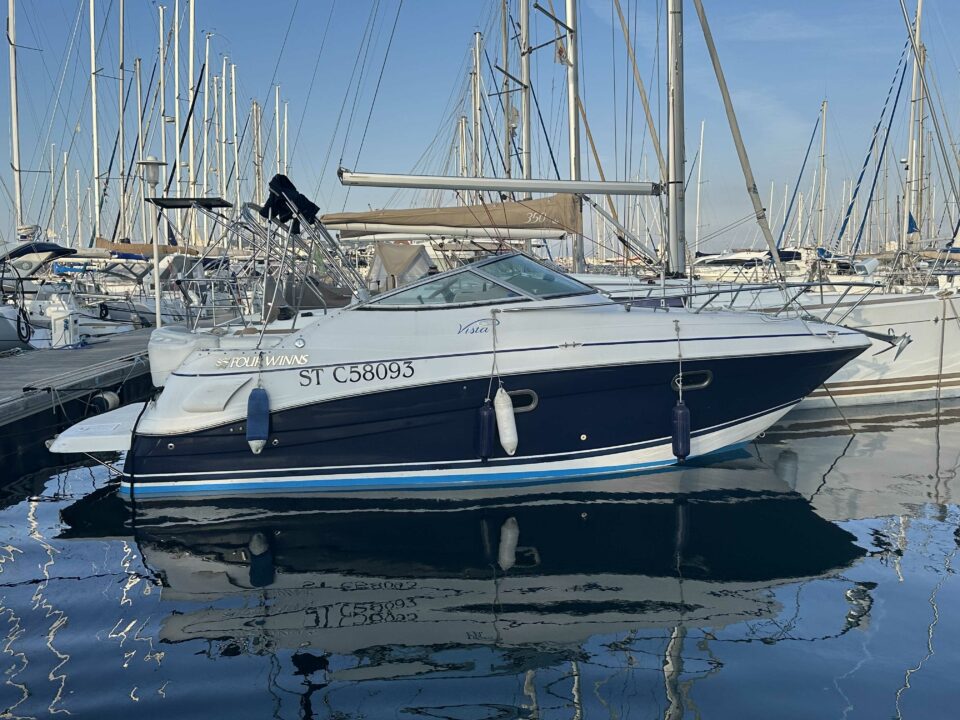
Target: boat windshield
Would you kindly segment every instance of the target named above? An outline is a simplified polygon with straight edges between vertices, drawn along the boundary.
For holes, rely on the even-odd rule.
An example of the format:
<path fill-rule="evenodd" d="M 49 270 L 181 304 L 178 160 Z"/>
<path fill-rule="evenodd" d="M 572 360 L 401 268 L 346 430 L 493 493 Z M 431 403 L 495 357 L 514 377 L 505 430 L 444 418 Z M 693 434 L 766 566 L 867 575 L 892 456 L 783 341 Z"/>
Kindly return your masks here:
<path fill-rule="evenodd" d="M 455 274 L 440 276 L 431 281 L 423 283 L 382 296 L 373 300 L 370 305 L 387 306 L 426 306 L 453 305 L 498 302 L 522 298 L 521 294 L 487 278 L 467 270 Z"/>
<path fill-rule="evenodd" d="M 477 268 L 480 272 L 516 289 L 526 295 L 538 298 L 546 298 L 595 293 L 596 289 L 580 282 L 568 276 L 555 271 L 523 255 L 517 254 L 495 259 L 484 263 Z"/>
<path fill-rule="evenodd" d="M 430 306 L 460 305 L 518 301 L 596 293 L 595 289 L 547 267 L 521 254 L 514 254 L 482 261 L 459 271 L 438 276 L 431 280 L 423 281 L 411 287 L 395 291 L 372 300 L 367 307 Z"/>

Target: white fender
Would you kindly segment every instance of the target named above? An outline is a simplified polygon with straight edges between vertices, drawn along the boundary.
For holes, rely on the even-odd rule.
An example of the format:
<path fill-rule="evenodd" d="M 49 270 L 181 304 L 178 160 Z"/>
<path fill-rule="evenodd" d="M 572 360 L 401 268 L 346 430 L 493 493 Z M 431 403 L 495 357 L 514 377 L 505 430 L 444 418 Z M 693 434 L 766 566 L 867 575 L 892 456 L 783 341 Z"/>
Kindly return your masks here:
<path fill-rule="evenodd" d="M 511 396 L 500 386 L 493 401 L 500 443 L 509 456 L 514 455 L 518 446 L 518 435 Z"/>

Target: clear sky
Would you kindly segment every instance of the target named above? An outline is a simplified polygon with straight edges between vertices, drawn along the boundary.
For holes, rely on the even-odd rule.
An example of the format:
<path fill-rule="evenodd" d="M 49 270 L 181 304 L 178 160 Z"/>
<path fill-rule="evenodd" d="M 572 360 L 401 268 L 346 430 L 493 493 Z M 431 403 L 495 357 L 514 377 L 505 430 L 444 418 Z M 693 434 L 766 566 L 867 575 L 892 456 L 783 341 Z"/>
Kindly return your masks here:
<path fill-rule="evenodd" d="M 491 64 L 500 62 L 499 0 L 405 0 L 398 9 L 398 0 L 279 0 L 268 3 L 239 0 L 196 0 L 197 74 L 206 34 L 210 33 L 211 74 L 219 75 L 224 55 L 237 65 L 237 100 L 242 132 L 253 100 L 264 104 L 265 176 L 274 169 L 273 83 L 280 83 L 282 100 L 289 103 L 289 153 L 291 178 L 326 211 L 431 202 L 427 195 L 340 187 L 335 176 L 337 166 L 384 172 L 455 172 L 456 117 L 463 113 L 473 32 L 482 30 Z M 829 227 L 835 225 L 842 201 L 842 182 L 856 178 L 907 37 L 899 0 L 704 0 L 765 205 L 774 183 L 773 215 L 782 214 L 784 187 L 794 184 L 823 99 L 829 100 L 827 131 Z M 84 195 L 92 176 L 88 0 L 17 0 L 17 25 L 22 169 L 25 221 L 46 225 L 50 214 L 50 144 L 56 144 L 55 230 L 63 227 L 62 151 L 69 149 L 68 192 L 72 216 L 77 169 Z M 655 163 L 612 0 L 580 0 L 581 94 L 607 178 L 656 177 Z M 692 3 L 686 3 L 686 108 L 688 172 L 694 171 L 701 119 L 705 121 L 702 234 L 705 238 L 750 214 L 750 208 L 717 88 Z M 535 125 L 534 176 L 550 177 L 554 174 L 545 137 L 549 137 L 562 174 L 567 173 L 564 71 L 550 45 L 533 54 L 534 83 L 545 128 Z M 101 175 L 106 174 L 118 128 L 118 0 L 96 0 L 99 125 Z M 661 126 L 665 130 L 663 43 L 665 33 L 664 0 L 620 0 L 633 28 L 638 62 Z M 953 0 L 926 0 L 923 25 L 930 71 L 950 121 L 960 101 L 955 78 L 960 67 L 948 28 L 957 27 L 960 5 Z M 155 67 L 158 41 L 157 2 L 126 0 L 126 78 L 133 79 L 134 58 L 141 57 L 143 96 L 150 101 L 149 78 Z M 900 186 L 898 157 L 905 157 L 910 73 L 891 133 L 890 206 L 893 213 Z M 13 232 L 9 142 L 0 151 L 4 153 L 0 209 L 4 236 Z M 188 100 L 186 0 L 181 0 L 181 111 L 186 117 Z M 752 224 L 712 238 L 710 249 L 747 245 L 755 237 Z M 253 193 L 249 129 L 242 145 L 240 176 L 245 200 Z M 547 16 L 533 10 L 532 44 L 548 42 L 556 29 Z M 132 152 L 137 130 L 135 87 L 130 90 L 126 130 L 128 152 Z M 103 234 L 109 235 L 116 215 L 116 191 L 111 190 L 105 205 Z M 801 188 L 808 200 L 818 153 L 818 137 Z M 695 174 L 688 191 L 688 238 L 694 237 Z M 160 155 L 156 121 L 146 135 L 146 152 Z M 598 177 L 584 139 L 584 176 Z M 501 133 L 497 96 L 486 100 Z M 948 185 L 934 177 L 941 209 Z M 0 94 L 0 113 L 9 116 L 9 93 Z M 173 74 L 168 75 L 168 114 L 172 116 Z M 494 76 L 485 70 L 486 93 L 494 92 Z M 168 25 L 174 13 L 174 0 L 166 0 Z M 196 113 L 202 120 L 203 96 L 198 97 Z M 558 16 L 563 14 L 563 0 L 554 0 Z"/>

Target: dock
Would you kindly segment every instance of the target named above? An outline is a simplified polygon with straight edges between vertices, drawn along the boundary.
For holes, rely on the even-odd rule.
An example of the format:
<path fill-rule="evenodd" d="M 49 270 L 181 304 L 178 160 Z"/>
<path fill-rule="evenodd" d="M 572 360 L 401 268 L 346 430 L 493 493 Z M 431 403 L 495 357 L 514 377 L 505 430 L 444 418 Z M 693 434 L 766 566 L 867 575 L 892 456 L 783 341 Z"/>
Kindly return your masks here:
<path fill-rule="evenodd" d="M 20 472 L 13 472 L 13 476 L 57 464 L 63 460 L 48 454 L 45 443 L 62 429 L 92 413 L 91 399 L 101 392 L 109 390 L 119 394 L 121 404 L 142 400 L 152 391 L 147 350 L 151 328 L 121 334 L 77 348 L 30 351 L 0 359 L 0 460 L 8 472 L 13 464 Z"/>

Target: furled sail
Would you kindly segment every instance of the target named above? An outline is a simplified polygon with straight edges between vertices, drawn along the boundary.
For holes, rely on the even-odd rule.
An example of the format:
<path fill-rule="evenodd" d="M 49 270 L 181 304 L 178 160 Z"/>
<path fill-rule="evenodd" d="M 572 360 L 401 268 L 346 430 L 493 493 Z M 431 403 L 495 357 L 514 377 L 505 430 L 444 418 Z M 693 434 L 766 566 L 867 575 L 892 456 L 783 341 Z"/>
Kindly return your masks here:
<path fill-rule="evenodd" d="M 547 236 L 581 232 L 578 199 L 572 195 L 554 195 L 539 199 L 460 206 L 425 208 L 391 209 L 357 212 L 330 213 L 321 217 L 321 222 L 330 229 L 339 230 L 343 239 L 376 233 L 395 232 L 456 235 L 458 230 L 462 230 L 464 235 L 477 235 L 477 231 L 492 237 L 528 237 L 539 232 Z"/>

